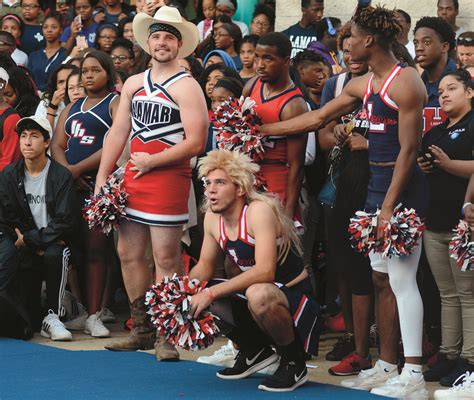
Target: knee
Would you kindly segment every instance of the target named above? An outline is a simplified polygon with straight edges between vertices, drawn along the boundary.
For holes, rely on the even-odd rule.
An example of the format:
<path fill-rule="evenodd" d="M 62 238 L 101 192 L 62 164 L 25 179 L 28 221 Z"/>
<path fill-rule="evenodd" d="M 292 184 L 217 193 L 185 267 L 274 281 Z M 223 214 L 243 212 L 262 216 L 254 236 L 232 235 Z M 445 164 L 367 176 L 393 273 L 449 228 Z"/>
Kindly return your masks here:
<path fill-rule="evenodd" d="M 44 261 L 47 266 L 53 265 L 63 265 L 65 261 L 69 265 L 70 252 L 69 249 L 59 245 L 52 245 L 47 247 L 44 251 Z"/>
<path fill-rule="evenodd" d="M 164 271 L 176 272 L 182 269 L 182 261 L 179 254 L 173 251 L 163 250 L 158 251 L 153 251 L 153 256 L 155 263 L 156 267 Z"/>
<path fill-rule="evenodd" d="M 253 314 L 257 316 L 270 312 L 271 307 L 275 303 L 272 299 L 272 292 L 268 285 L 269 284 L 254 284 L 247 289 L 245 293 L 248 301 L 249 308 Z"/>

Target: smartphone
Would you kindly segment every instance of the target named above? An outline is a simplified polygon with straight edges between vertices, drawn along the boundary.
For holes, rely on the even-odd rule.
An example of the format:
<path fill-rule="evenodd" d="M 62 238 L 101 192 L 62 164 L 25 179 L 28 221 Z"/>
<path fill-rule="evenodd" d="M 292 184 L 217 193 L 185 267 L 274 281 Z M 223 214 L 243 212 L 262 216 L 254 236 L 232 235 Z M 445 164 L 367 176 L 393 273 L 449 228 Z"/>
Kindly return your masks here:
<path fill-rule="evenodd" d="M 80 47 L 81 48 L 87 48 L 88 46 L 88 44 L 85 37 L 83 36 L 77 36 L 76 39 L 76 45 Z"/>
<path fill-rule="evenodd" d="M 75 18 L 75 19 L 81 26 L 82 28 L 82 20 L 80 15 L 77 15 Z"/>

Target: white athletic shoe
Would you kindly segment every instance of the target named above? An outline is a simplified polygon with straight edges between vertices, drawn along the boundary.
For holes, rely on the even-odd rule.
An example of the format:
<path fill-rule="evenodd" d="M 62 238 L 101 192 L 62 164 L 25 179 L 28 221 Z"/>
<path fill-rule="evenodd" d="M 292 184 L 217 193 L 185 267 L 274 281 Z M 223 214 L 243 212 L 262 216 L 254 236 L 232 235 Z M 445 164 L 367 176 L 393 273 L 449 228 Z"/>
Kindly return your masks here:
<path fill-rule="evenodd" d="M 95 314 L 91 315 L 86 319 L 84 331 L 86 334 L 90 334 L 92 337 L 96 337 L 101 338 L 110 336 L 110 332 L 104 325 L 100 318 L 100 311 Z"/>
<path fill-rule="evenodd" d="M 404 368 L 399 376 L 397 376 L 388 380 L 382 385 L 371 390 L 372 394 L 395 398 L 428 400 L 428 393 L 425 389 L 425 382 L 421 371 L 417 373 L 409 370 L 409 368 Z"/>
<path fill-rule="evenodd" d="M 101 311 L 101 313 L 100 318 L 103 323 L 114 323 L 116 320 L 115 316 L 111 310 L 107 308 L 103 308 Z"/>
<path fill-rule="evenodd" d="M 83 331 L 85 327 L 85 322 L 88 316 L 88 314 L 85 308 L 69 291 L 65 291 L 63 302 L 65 311 L 64 322 L 65 327 L 69 330 L 76 331 Z"/>
<path fill-rule="evenodd" d="M 443 390 L 436 390 L 434 393 L 434 400 L 455 400 L 474 399 L 474 372 L 467 372 L 456 379 L 452 388 L 447 389 Z"/>
<path fill-rule="evenodd" d="M 278 359 L 274 362 L 268 366 L 257 372 L 268 375 L 273 375 L 276 371 L 278 368 L 280 364 L 280 357 L 278 357 Z"/>
<path fill-rule="evenodd" d="M 398 372 L 396 368 L 391 372 L 388 372 L 381 366 L 379 361 L 377 361 L 373 368 L 361 371 L 355 378 L 344 380 L 341 383 L 342 386 L 353 389 L 370 391 L 375 387 L 384 384 L 387 380 L 398 376 Z"/>
<path fill-rule="evenodd" d="M 202 356 L 197 359 L 197 362 L 216 365 L 221 365 L 229 368 L 233 366 L 237 352 L 234 347 L 230 339 L 227 344 L 222 346 L 221 348 L 217 350 L 210 356 Z"/>
<path fill-rule="evenodd" d="M 40 334 L 41 336 L 49 338 L 54 341 L 68 341 L 72 340 L 72 334 L 66 329 L 64 325 L 60 320 L 58 315 L 51 310 L 49 310 L 47 316 L 45 316 L 42 322 L 42 328 Z"/>

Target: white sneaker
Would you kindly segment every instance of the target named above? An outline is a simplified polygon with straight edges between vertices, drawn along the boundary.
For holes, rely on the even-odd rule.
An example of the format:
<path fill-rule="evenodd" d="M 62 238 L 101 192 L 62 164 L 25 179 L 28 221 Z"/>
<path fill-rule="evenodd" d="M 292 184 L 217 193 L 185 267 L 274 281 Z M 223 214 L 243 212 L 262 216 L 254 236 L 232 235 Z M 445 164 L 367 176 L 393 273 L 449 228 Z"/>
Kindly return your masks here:
<path fill-rule="evenodd" d="M 208 364 L 221 365 L 227 367 L 231 367 L 234 365 L 234 361 L 237 354 L 237 352 L 234 347 L 230 339 L 227 344 L 223 346 L 219 349 L 215 351 L 213 355 L 209 356 L 202 356 L 197 359 L 197 362 Z"/>
<path fill-rule="evenodd" d="M 51 310 L 49 310 L 47 316 L 45 316 L 42 322 L 42 328 L 40 334 L 41 336 L 49 338 L 54 341 L 68 341 L 72 340 L 72 334 L 66 329 L 64 325 L 60 320 L 58 315 Z"/>
<path fill-rule="evenodd" d="M 436 390 L 434 393 L 434 399 L 439 400 L 443 399 L 444 400 L 474 399 L 474 372 L 467 372 L 456 379 L 453 385 L 453 387 L 445 390 Z"/>
<path fill-rule="evenodd" d="M 107 308 L 103 308 L 101 311 L 101 313 L 100 318 L 103 323 L 114 323 L 116 320 L 115 316 L 111 310 Z"/>
<path fill-rule="evenodd" d="M 274 362 L 266 367 L 259 371 L 257 372 L 268 375 L 272 375 L 275 373 L 278 368 L 280 364 L 280 357 L 278 357 L 278 359 Z"/>
<path fill-rule="evenodd" d="M 384 384 L 387 380 L 398 376 L 398 372 L 396 368 L 391 372 L 388 372 L 382 368 L 379 361 L 377 361 L 373 368 L 361 371 L 355 378 L 341 381 L 341 385 L 345 387 L 359 390 L 363 390 L 370 391 L 375 387 Z"/>
<path fill-rule="evenodd" d="M 399 376 L 397 376 L 388 380 L 382 385 L 371 390 L 371 393 L 374 394 L 388 397 L 401 398 L 414 398 L 415 392 L 418 397 L 415 398 L 422 400 L 428 399 L 427 394 L 424 398 L 425 384 L 422 372 L 416 373 L 409 370 L 409 368 L 404 368 Z"/>
<path fill-rule="evenodd" d="M 100 311 L 95 314 L 91 315 L 86 319 L 84 331 L 86 334 L 90 334 L 93 337 L 97 337 L 101 338 L 110 336 L 110 332 L 104 325 L 100 318 Z"/>

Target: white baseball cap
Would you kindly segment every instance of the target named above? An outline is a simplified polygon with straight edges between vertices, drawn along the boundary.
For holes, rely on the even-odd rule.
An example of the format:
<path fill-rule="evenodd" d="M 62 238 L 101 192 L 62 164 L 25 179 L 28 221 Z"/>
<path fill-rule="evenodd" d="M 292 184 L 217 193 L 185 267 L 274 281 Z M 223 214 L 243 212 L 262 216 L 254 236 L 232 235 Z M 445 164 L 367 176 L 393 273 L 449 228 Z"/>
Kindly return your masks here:
<path fill-rule="evenodd" d="M 26 122 L 34 122 L 38 127 L 43 134 L 47 134 L 48 135 L 48 139 L 50 139 L 52 135 L 52 130 L 51 126 L 49 122 L 46 118 L 38 116 L 32 116 L 28 117 L 25 117 L 21 119 L 17 122 L 15 130 L 19 134 L 24 130 L 24 126 Z"/>

